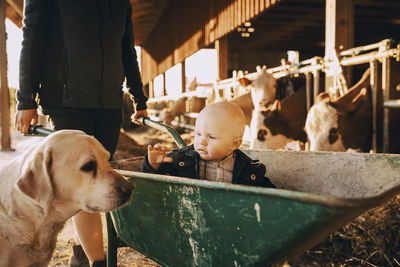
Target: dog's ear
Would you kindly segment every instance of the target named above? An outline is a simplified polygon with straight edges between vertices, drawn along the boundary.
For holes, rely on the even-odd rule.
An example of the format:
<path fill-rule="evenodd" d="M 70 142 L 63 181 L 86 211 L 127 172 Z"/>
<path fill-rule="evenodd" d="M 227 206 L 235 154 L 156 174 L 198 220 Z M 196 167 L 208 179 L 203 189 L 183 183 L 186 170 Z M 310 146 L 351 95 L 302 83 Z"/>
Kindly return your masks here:
<path fill-rule="evenodd" d="M 39 205 L 44 209 L 47 210 L 54 197 L 54 193 L 53 189 L 51 173 L 52 165 L 53 161 L 52 154 L 49 148 L 45 148 L 44 151 L 40 151 L 34 154 L 32 158 L 27 162 L 27 166 L 24 171 L 22 176 L 17 180 L 16 185 L 17 190 L 24 194 L 35 201 Z"/>

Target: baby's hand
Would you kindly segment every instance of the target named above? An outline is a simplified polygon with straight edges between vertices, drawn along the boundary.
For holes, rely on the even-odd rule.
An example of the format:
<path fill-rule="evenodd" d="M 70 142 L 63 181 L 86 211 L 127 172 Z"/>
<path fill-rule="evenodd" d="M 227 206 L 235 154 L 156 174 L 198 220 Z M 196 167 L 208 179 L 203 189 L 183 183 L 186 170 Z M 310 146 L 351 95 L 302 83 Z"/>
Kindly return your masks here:
<path fill-rule="evenodd" d="M 161 145 L 157 144 L 153 146 L 149 145 L 148 148 L 148 160 L 153 169 L 157 170 L 159 167 L 161 163 L 169 163 L 173 162 L 173 159 L 165 155 L 169 151 L 168 147 Z"/>

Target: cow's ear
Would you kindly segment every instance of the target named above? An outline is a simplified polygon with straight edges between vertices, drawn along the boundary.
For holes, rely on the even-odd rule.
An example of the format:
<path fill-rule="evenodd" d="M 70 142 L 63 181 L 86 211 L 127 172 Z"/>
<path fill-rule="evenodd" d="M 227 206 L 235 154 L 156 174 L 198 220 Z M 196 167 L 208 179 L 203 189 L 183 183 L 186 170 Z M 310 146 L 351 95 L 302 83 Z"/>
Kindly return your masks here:
<path fill-rule="evenodd" d="M 280 111 L 281 109 L 281 104 L 279 100 L 275 100 L 273 104 L 272 104 L 270 108 L 272 112 L 273 111 Z"/>
<path fill-rule="evenodd" d="M 249 85 L 250 83 L 251 85 L 251 81 L 248 79 L 244 77 L 239 79 L 239 84 L 243 87 L 245 87 Z"/>
<path fill-rule="evenodd" d="M 368 99 L 366 99 L 367 93 L 367 89 L 365 88 L 363 88 L 360 92 L 350 103 L 346 104 L 339 104 L 335 101 L 330 102 L 332 106 L 334 106 L 340 114 L 347 115 L 345 114 L 351 113 L 355 111 L 360 107 L 363 102 L 368 101 Z"/>
<path fill-rule="evenodd" d="M 366 101 L 367 92 L 367 88 L 363 88 L 360 92 L 350 104 L 349 111 L 350 112 L 352 112 L 358 109 L 364 101 Z"/>
<path fill-rule="evenodd" d="M 317 103 L 324 100 L 329 100 L 330 98 L 329 94 L 325 92 L 323 92 L 319 94 L 316 98 L 315 103 Z"/>

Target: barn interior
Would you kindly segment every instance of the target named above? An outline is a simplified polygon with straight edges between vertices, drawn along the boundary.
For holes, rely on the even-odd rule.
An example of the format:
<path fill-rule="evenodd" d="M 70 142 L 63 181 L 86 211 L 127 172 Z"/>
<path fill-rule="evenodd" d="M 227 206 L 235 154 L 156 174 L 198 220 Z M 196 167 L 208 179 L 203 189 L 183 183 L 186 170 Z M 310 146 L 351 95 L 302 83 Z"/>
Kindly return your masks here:
<path fill-rule="evenodd" d="M 144 6 L 142 1 L 133 2 L 137 9 L 142 11 L 138 17 L 134 18 L 137 42 L 142 48 L 143 81 L 152 100 L 158 104 L 169 96 L 173 98 L 166 78 L 169 69 L 180 66 L 182 84 L 175 89 L 183 95 L 191 90 L 192 80 L 187 80 L 187 67 L 184 60 L 203 48 L 216 49 L 217 56 L 217 75 L 214 87 L 223 86 L 233 82 L 238 71 L 254 73 L 257 66 L 266 66 L 270 70 L 288 63 L 288 51 L 298 51 L 299 61 L 315 58 L 333 60 L 342 52 L 355 47 L 369 46 L 387 40 L 385 49 L 378 45 L 374 46 L 377 50 L 395 48 L 399 41 L 399 20 L 400 2 L 393 0 L 376 1 L 350 0 L 307 0 L 297 1 L 293 0 L 241 1 L 201 1 L 149 1 Z M 346 80 L 349 87 L 357 82 L 369 65 L 369 60 L 360 63 L 341 66 Z M 333 85 L 333 79 L 327 71 L 322 71 L 310 80 L 319 80 L 319 88 L 313 88 L 315 97 L 318 93 L 329 90 Z M 146 14 L 147 5 L 157 7 L 158 13 Z M 378 106 L 374 112 L 379 118 L 384 117 L 382 107 Z M 375 138 L 379 146 L 384 134 L 377 131 Z M 378 102 L 388 101 L 389 97 L 378 96 Z M 160 104 L 154 109 L 161 110 L 166 106 Z M 390 61 L 395 63 L 396 59 L 392 57 Z M 314 102 L 311 96 L 310 105 Z M 375 151 L 383 151 L 379 147 Z M 193 109 L 188 112 L 198 112 Z M 152 21 L 148 25 L 145 21 Z M 287 60 L 282 64 L 282 59 Z M 155 82 L 158 78 L 161 82 Z"/>
<path fill-rule="evenodd" d="M 331 1 L 321 0 L 305 0 L 297 1 L 293 0 L 267 1 L 204 1 L 200 4 L 193 1 L 179 1 L 153 0 L 151 1 L 132 1 L 134 10 L 133 15 L 136 43 L 150 52 L 155 60 L 160 63 L 170 55 L 177 52 L 187 57 L 197 49 L 209 47 L 215 47 L 215 42 L 199 41 L 197 47 L 189 41 L 195 31 L 213 23 L 212 19 L 225 12 L 229 13 L 232 4 L 235 12 L 229 16 L 243 16 L 243 19 L 227 18 L 228 28 L 219 30 L 221 37 L 226 38 L 228 66 L 221 78 L 231 77 L 233 70 L 241 69 L 255 72 L 256 65 L 278 66 L 288 50 L 299 50 L 301 60 L 316 56 L 324 56 L 325 52 L 326 32 L 326 23 L 336 23 L 326 19 L 327 5 Z M 372 0 L 354 0 L 350 1 L 335 1 L 338 6 L 336 22 L 341 34 L 346 36 L 340 38 L 344 49 L 375 43 L 388 38 L 393 39 L 396 44 L 399 39 L 399 19 L 400 3 L 395 0 L 376 1 Z M 157 51 L 152 42 L 159 43 L 163 51 Z M 172 26 L 168 30 L 162 32 L 158 29 L 165 29 L 164 25 Z M 247 32 L 248 28 L 253 28 L 252 32 Z M 184 52 L 178 48 L 185 47 Z M 171 19 L 172 13 L 175 20 Z"/>
<path fill-rule="evenodd" d="M 229 83 L 238 71 L 254 73 L 257 66 L 265 66 L 269 69 L 288 64 L 288 51 L 298 51 L 299 62 L 317 57 L 318 60 L 335 58 L 342 51 L 355 47 L 366 46 L 390 39 L 389 46 L 395 48 L 400 38 L 399 26 L 400 2 L 396 0 L 228 0 L 211 0 L 196 1 L 178 0 L 130 0 L 133 10 L 132 17 L 134 25 L 135 43 L 141 48 L 140 56 L 143 84 L 152 102 L 158 102 L 158 99 L 168 99 L 170 91 L 183 95 L 193 90 L 193 80 L 187 77 L 188 67 L 184 64 L 188 58 L 203 49 L 214 49 L 217 54 L 217 61 L 201 66 L 203 68 L 216 67 L 216 78 L 207 85 L 216 86 Z M 4 11 L 3 18 L 7 17 L 22 28 L 23 8 L 23 0 L 8 0 L 3 2 Z M 352 66 L 342 66 L 348 84 L 352 85 L 359 80 L 363 72 L 368 66 L 368 61 Z M 314 90 L 314 94 L 327 90 L 334 83 L 330 77 L 325 77 L 326 71 L 320 71 L 320 87 Z M 176 88 L 171 88 L 171 83 L 167 81 L 166 75 L 173 67 L 178 67 L 178 75 L 173 83 Z M 8 147 L 7 112 L 4 107 L 2 119 L 5 139 L 3 146 Z M 2 107 L 9 105 L 2 97 Z M 396 61 L 392 55 L 391 62 Z M 282 63 L 282 59 L 286 59 L 286 63 Z M 8 89 L 4 88 L 4 96 Z M 156 108 L 162 110 L 162 105 Z"/>
<path fill-rule="evenodd" d="M 393 103 L 394 110 L 383 109 L 383 103 L 400 97 L 400 88 L 383 82 L 388 76 L 388 66 L 383 58 L 390 59 L 389 69 L 399 62 L 400 48 L 400 0 L 130 0 L 133 10 L 132 16 L 137 46 L 141 49 L 140 57 L 144 86 L 149 98 L 149 109 L 156 119 L 163 108 L 170 107 L 165 102 L 174 103 L 175 98 L 169 93 L 176 93 L 180 96 L 194 96 L 201 93 L 187 74 L 189 67 L 185 60 L 204 49 L 216 51 L 217 60 L 201 66 L 203 68 L 216 68 L 215 80 L 205 85 L 211 88 L 229 88 L 232 95 L 225 95 L 226 99 L 236 96 L 233 87 L 237 83 L 235 75 L 241 70 L 251 78 L 257 67 L 265 65 L 268 69 L 281 68 L 278 72 L 287 75 L 286 70 L 282 71 L 283 64 L 289 64 L 288 51 L 298 51 L 300 61 L 317 58 L 319 63 L 325 58 L 338 56 L 338 53 L 357 47 L 374 45 L 374 56 L 380 50 L 391 55 L 372 60 L 368 59 L 354 65 L 346 65 L 353 57 L 340 56 L 348 85 L 351 86 L 357 82 L 366 68 L 375 66 L 378 74 L 373 83 L 375 91 L 380 93 L 378 101 L 380 105 L 374 110 L 375 118 L 383 125 L 383 118 L 390 119 L 389 111 L 400 110 L 398 101 Z M 303 261 L 307 264 L 301 265 L 301 258 L 297 266 L 309 266 L 312 261 L 315 266 L 326 264 L 333 266 L 339 259 L 344 262 L 343 266 L 397 266 L 400 253 L 396 249 L 398 243 L 400 198 L 396 197 L 391 203 L 364 216 L 349 225 L 343 231 L 331 236 L 312 251 L 303 254 Z M 10 126 L 13 120 L 10 116 L 9 90 L 7 83 L 1 82 L 0 106 L 1 112 L 1 150 L 11 150 Z M 0 21 L 4 22 L 5 17 L 11 20 L 20 28 L 23 24 L 23 0 L 0 0 Z M 4 24 L 0 23 L 0 81 L 7 81 L 7 68 L 5 44 L 6 38 Z M 192 119 L 187 125 L 189 130 L 197 111 L 203 107 L 207 100 L 204 95 L 200 95 L 197 102 L 193 101 L 184 115 Z M 388 152 L 389 141 L 384 141 L 385 135 L 383 130 L 374 136 L 373 152 Z M 178 65 L 177 87 L 170 90 L 168 82 L 168 72 Z M 319 92 L 332 85 L 332 81 L 324 71 L 319 70 L 320 79 Z M 359 254 L 345 255 L 339 251 L 350 251 L 350 247 L 363 252 Z M 316 263 L 314 255 L 320 255 L 322 260 Z M 383 95 L 385 91 L 391 91 L 391 96 Z M 178 123 L 182 118 L 178 116 L 174 118 Z M 388 164 L 394 164 L 392 160 L 388 156 Z M 390 249 L 394 257 L 387 257 Z M 394 134 L 390 139 L 399 139 Z M 311 75 L 311 79 L 315 80 L 317 76 Z M 311 82 L 311 90 L 315 89 Z M 374 261 L 377 257 L 381 261 Z M 334 258 L 333 263 L 329 256 Z"/>

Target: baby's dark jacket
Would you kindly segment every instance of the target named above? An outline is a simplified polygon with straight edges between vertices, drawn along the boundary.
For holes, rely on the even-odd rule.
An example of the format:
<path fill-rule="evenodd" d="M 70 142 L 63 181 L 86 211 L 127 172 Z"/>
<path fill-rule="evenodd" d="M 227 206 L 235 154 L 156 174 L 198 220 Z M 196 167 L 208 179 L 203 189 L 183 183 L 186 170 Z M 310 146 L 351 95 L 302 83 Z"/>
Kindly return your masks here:
<path fill-rule="evenodd" d="M 200 156 L 194 149 L 193 145 L 174 150 L 166 156 L 173 158 L 173 163 L 165 163 L 161 164 L 158 170 L 153 169 L 149 163 L 147 154 L 142 164 L 142 171 L 148 173 L 152 173 L 199 179 L 199 168 Z M 253 160 L 241 151 L 238 149 L 234 151 L 235 155 L 235 161 L 233 171 L 232 183 L 236 184 L 256 186 L 275 188 L 277 187 L 265 176 L 266 169 L 265 165 L 258 162 L 258 160 Z"/>

